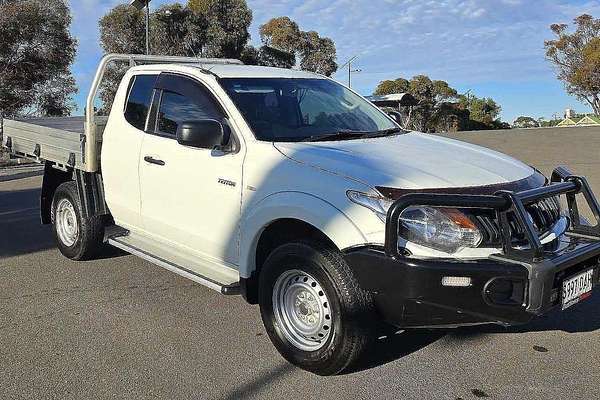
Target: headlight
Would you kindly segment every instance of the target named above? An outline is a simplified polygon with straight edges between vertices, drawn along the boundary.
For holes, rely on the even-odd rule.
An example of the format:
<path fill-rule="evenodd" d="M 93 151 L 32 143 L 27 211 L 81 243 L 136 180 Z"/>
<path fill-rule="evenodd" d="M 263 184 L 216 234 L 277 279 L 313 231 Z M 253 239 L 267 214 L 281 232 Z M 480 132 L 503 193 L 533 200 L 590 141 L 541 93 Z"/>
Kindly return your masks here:
<path fill-rule="evenodd" d="M 426 207 L 409 207 L 400 214 L 400 222 L 399 235 L 408 241 L 448 253 L 454 253 L 463 248 L 469 247 L 472 248 L 478 247 L 482 240 L 482 234 L 472 220 L 463 213 L 455 209 Z"/>
<path fill-rule="evenodd" d="M 482 240 L 482 234 L 474 223 L 468 216 L 456 209 L 427 207 L 408 207 L 400 216 L 399 236 L 407 241 L 448 253 L 454 253 L 465 247 L 475 248 L 479 246 Z M 379 196 L 348 190 L 347 195 L 350 200 L 371 210 L 385 223 L 387 212 L 394 201 Z"/>

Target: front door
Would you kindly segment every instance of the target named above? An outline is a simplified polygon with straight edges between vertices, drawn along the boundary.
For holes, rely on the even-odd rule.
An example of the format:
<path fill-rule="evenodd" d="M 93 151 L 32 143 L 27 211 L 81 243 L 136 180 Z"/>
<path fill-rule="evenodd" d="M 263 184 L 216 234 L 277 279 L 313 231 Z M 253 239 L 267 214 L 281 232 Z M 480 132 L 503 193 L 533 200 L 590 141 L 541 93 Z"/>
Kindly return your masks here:
<path fill-rule="evenodd" d="M 225 153 L 219 150 L 196 148 L 180 145 L 176 139 L 177 128 L 182 122 L 209 119 L 217 120 L 227 124 L 226 115 L 213 95 L 200 82 L 185 76 L 170 74 L 160 74 L 155 87 L 153 108 L 151 115 L 155 125 L 149 128 L 144 138 L 140 156 L 141 211 L 145 232 L 168 243 L 184 247 L 189 252 L 234 264 L 238 264 L 238 225 L 240 215 L 243 153 L 238 143 L 236 150 Z M 233 132 L 230 140 L 235 140 Z"/>

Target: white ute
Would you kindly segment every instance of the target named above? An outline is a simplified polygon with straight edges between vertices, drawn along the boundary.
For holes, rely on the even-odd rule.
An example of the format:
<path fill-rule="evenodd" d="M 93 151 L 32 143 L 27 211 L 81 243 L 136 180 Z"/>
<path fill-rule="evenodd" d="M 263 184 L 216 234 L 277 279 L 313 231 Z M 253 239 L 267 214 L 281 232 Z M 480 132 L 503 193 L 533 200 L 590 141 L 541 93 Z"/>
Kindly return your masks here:
<path fill-rule="evenodd" d="M 242 294 L 251 304 L 259 304 L 264 325 L 275 346 L 289 362 L 322 375 L 337 374 L 356 362 L 367 348 L 379 320 L 401 327 L 448 327 L 483 323 L 522 324 L 558 305 L 566 308 L 588 297 L 598 282 L 599 232 L 579 216 L 574 195 L 582 192 L 596 217 L 600 216 L 597 203 L 584 178 L 572 175 L 566 168 L 556 168 L 551 182 L 538 171 L 512 158 L 490 150 L 441 137 L 403 130 L 395 120 L 353 91 L 324 76 L 301 71 L 242 65 L 239 61 L 132 55 L 107 55 L 100 64 L 87 101 L 86 117 L 3 121 L 3 144 L 12 154 L 46 163 L 41 198 L 41 221 L 53 224 L 58 248 L 67 257 L 77 260 L 93 258 L 106 242 L 224 294 Z M 132 65 L 121 81 L 108 118 L 93 114 L 96 95 L 108 63 L 126 60 Z M 567 206 L 558 201 L 564 194 Z"/>

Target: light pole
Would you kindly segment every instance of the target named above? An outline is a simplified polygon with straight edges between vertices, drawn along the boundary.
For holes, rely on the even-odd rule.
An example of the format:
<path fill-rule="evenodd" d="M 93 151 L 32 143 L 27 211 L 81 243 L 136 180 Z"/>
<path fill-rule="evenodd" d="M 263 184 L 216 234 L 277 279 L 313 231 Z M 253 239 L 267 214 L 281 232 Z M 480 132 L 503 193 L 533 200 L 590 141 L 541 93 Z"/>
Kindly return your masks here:
<path fill-rule="evenodd" d="M 139 10 L 146 9 L 145 15 L 146 35 L 146 54 L 149 55 L 150 53 L 150 43 L 149 39 L 150 31 L 149 4 L 151 0 L 131 0 L 130 5 L 134 7 Z"/>
<path fill-rule="evenodd" d="M 351 69 L 351 64 L 349 64 L 348 67 L 349 67 L 348 74 L 348 87 L 351 88 L 351 74 L 353 73 L 357 73 L 363 71 L 360 69 Z"/>
<path fill-rule="evenodd" d="M 352 62 L 359 56 L 357 55 L 348 60 L 348 61 L 341 66 L 340 69 L 345 67 L 346 65 L 348 68 L 348 87 L 351 87 L 351 77 L 352 73 L 362 72 L 361 71 L 361 69 L 352 69 Z"/>

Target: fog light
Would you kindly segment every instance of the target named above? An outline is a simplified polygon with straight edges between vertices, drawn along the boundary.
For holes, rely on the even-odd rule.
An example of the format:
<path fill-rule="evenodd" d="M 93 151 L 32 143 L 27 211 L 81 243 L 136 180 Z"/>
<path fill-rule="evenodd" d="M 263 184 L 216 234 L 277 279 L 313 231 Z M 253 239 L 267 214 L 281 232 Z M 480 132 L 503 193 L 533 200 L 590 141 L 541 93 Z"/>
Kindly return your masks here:
<path fill-rule="evenodd" d="M 470 277 L 463 277 L 447 276 L 442 278 L 442 282 L 441 282 L 443 286 L 452 287 L 467 287 L 471 286 L 472 281 Z"/>
<path fill-rule="evenodd" d="M 516 279 L 506 278 L 492 278 L 486 285 L 484 289 L 485 294 L 489 302 L 496 305 L 515 306 L 523 304 L 525 299 L 525 292 L 526 286 L 525 281 Z"/>

